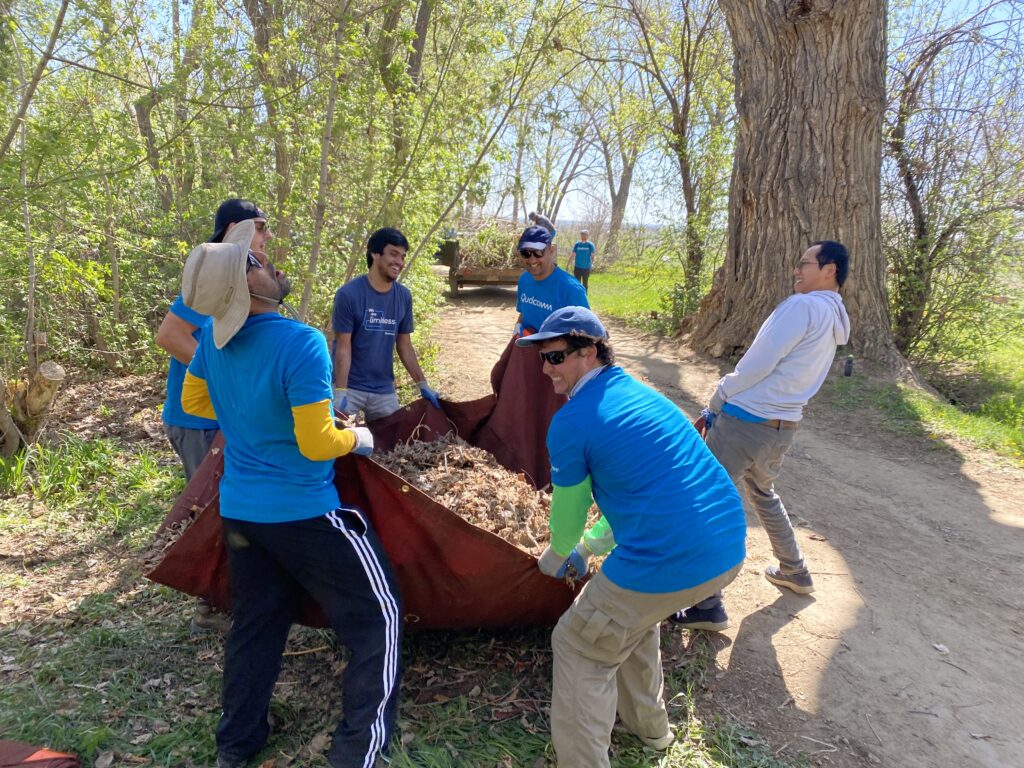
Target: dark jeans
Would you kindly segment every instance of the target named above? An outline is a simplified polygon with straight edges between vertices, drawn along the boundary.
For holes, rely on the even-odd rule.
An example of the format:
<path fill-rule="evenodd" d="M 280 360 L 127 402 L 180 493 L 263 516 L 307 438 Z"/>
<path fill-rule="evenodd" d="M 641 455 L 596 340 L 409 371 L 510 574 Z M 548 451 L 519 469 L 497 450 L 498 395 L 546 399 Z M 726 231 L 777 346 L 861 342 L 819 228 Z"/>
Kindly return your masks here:
<path fill-rule="evenodd" d="M 372 765 L 376 754 L 385 749 L 394 730 L 399 686 L 402 615 L 397 586 L 374 529 L 359 511 L 340 508 L 320 517 L 288 523 L 254 523 L 223 518 L 223 534 L 230 564 L 233 625 L 226 641 L 222 713 L 217 733 L 218 753 L 231 760 L 246 760 L 264 746 L 270 732 L 267 720 L 271 695 L 281 667 L 282 655 L 291 625 L 298 615 L 303 588 L 322 607 L 339 639 L 351 652 L 343 677 L 343 718 L 335 730 L 328 760 L 334 768 Z"/>
<path fill-rule="evenodd" d="M 574 268 L 574 277 L 581 282 L 586 291 L 588 289 L 588 285 L 590 270 L 589 268 L 585 269 L 581 268 Z"/>

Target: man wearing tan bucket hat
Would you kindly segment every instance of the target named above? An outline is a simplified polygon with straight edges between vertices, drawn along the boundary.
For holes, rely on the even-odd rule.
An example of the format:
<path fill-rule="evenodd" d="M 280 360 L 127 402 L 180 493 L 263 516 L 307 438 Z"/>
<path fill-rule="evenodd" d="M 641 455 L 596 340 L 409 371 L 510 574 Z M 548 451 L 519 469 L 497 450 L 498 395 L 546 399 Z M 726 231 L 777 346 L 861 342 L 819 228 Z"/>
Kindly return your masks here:
<path fill-rule="evenodd" d="M 287 637 L 305 591 L 318 602 L 350 656 L 343 678 L 345 708 L 327 757 L 334 768 L 372 765 L 393 734 L 397 703 L 401 614 L 396 583 L 371 522 L 358 510 L 341 507 L 334 481 L 334 458 L 350 452 L 369 456 L 374 444 L 366 428 L 338 429 L 333 420 L 331 363 L 325 338 L 319 331 L 277 313 L 289 287 L 287 278 L 262 255 L 249 250 L 255 224 L 248 220 L 233 226 L 222 243 L 204 243 L 191 252 L 183 274 L 182 295 L 187 306 L 212 317 L 212 328 L 204 332 L 185 377 L 181 403 L 187 412 L 218 419 L 226 440 L 224 471 L 220 484 L 220 511 L 230 570 L 233 624 L 226 641 L 222 709 L 217 735 L 219 768 L 244 767 L 269 737 L 268 711 Z"/>

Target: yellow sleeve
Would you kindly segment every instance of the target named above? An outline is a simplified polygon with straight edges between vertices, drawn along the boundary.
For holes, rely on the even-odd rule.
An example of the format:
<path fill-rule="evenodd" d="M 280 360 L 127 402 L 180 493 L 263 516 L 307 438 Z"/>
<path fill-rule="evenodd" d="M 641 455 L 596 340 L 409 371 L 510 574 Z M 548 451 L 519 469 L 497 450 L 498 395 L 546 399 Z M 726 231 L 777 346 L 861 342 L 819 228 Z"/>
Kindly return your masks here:
<path fill-rule="evenodd" d="M 181 404 L 184 411 L 192 415 L 209 419 L 216 420 L 216 415 L 210 399 L 207 385 L 204 379 L 195 376 L 190 372 L 186 370 L 181 397 Z"/>
<path fill-rule="evenodd" d="M 333 459 L 348 453 L 355 447 L 356 439 L 353 432 L 337 428 L 334 421 L 332 405 L 329 398 L 315 403 L 292 407 L 294 423 L 294 432 L 299 449 L 303 456 L 312 461 L 324 461 Z"/>

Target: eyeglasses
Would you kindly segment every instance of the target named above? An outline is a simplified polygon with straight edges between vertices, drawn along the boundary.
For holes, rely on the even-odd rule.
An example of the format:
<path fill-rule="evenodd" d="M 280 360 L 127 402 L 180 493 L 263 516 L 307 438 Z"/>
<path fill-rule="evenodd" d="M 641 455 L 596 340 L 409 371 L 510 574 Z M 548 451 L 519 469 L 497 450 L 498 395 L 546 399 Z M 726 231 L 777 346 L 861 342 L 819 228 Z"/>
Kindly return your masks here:
<path fill-rule="evenodd" d="M 796 270 L 801 271 L 805 266 L 812 265 L 820 266 L 817 260 L 813 260 L 809 261 L 800 261 L 796 263 L 795 268 Z"/>
<path fill-rule="evenodd" d="M 564 348 L 566 349 L 548 351 L 539 353 L 542 360 L 554 366 L 561 365 L 570 354 L 581 351 L 577 348 Z"/>
<path fill-rule="evenodd" d="M 251 249 L 247 252 L 246 273 L 247 273 L 252 269 L 262 269 L 263 265 L 262 264 L 255 255 Z"/>
<path fill-rule="evenodd" d="M 528 249 L 524 249 L 519 251 L 520 255 L 523 259 L 536 258 L 540 259 L 544 257 L 544 251 L 540 251 Z"/>

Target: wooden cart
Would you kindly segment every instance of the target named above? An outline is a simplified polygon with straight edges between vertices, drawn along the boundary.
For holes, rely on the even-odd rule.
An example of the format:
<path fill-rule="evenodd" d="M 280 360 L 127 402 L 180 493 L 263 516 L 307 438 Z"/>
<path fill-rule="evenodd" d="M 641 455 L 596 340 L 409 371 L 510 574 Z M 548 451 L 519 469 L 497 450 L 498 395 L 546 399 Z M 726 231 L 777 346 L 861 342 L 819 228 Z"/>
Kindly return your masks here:
<path fill-rule="evenodd" d="M 441 263 L 449 266 L 449 284 L 451 296 L 457 296 L 460 288 L 466 286 L 507 285 L 516 285 L 523 269 L 517 268 L 477 267 L 463 264 L 458 246 L 458 241 L 451 240 L 444 243 L 441 249 Z"/>

